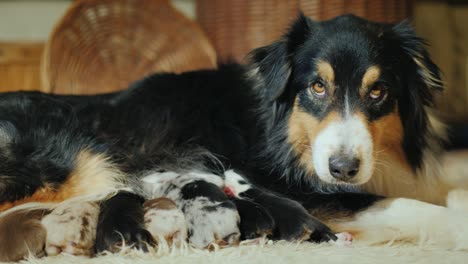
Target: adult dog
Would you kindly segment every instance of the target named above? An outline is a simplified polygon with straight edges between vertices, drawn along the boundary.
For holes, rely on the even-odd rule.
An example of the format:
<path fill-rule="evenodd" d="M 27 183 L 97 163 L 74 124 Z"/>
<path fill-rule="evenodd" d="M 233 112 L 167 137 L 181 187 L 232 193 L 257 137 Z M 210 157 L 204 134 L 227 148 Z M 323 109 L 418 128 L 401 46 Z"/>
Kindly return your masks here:
<path fill-rule="evenodd" d="M 173 74 L 156 74 L 139 81 L 127 90 L 111 94 L 91 96 L 63 96 L 23 92 L 3 94 L 0 98 L 0 198 L 3 220 L 12 214 L 54 208 L 52 204 L 79 197 L 96 201 L 98 195 L 109 191 L 112 195 L 102 202 L 97 224 L 96 251 L 113 248 L 122 239 L 141 246 L 152 239 L 144 227 L 143 198 L 165 196 L 175 200 L 187 219 L 189 240 L 202 248 L 212 242 L 237 243 L 240 229 L 243 237 L 271 234 L 275 238 L 291 240 L 311 239 L 318 241 L 336 238 L 333 232 L 348 231 L 361 240 L 379 243 L 393 239 L 424 239 L 429 242 L 468 249 L 468 214 L 422 201 L 443 205 L 450 188 L 442 181 L 437 156 L 441 152 L 442 128 L 430 113 L 434 92 L 442 88 L 438 70 L 425 49 L 423 40 L 418 38 L 407 23 L 395 25 L 374 23 L 349 15 L 322 22 L 315 22 L 301 16 L 281 40 L 253 51 L 248 65 L 225 65 L 216 70 Z M 58 246 L 73 247 L 78 243 L 63 238 Z M 62 209 L 58 216 L 71 212 Z"/>

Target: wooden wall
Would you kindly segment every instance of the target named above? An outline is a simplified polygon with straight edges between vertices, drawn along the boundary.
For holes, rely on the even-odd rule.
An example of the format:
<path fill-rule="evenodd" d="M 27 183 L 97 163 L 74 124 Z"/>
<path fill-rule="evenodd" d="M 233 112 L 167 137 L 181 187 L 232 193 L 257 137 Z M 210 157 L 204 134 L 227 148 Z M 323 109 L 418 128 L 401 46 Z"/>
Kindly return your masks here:
<path fill-rule="evenodd" d="M 0 92 L 22 90 L 41 90 L 40 68 L 40 64 L 43 47 L 43 43 L 16 43 L 12 42 L 4 43 L 0 43 Z"/>
<path fill-rule="evenodd" d="M 306 15 L 316 20 L 326 20 L 344 14 L 351 13 L 372 20 L 382 22 L 397 22 L 409 17 L 411 12 L 411 4 L 413 0 L 267 0 L 197 0 L 197 19 L 216 49 L 218 57 L 221 61 L 242 61 L 247 53 L 253 49 L 271 43 L 279 38 L 301 11 Z"/>
<path fill-rule="evenodd" d="M 430 53 L 436 64 L 442 69 L 445 86 L 445 90 L 438 98 L 438 106 L 446 118 L 458 121 L 468 122 L 468 2 L 458 1 L 435 1 L 421 0 L 416 2 L 414 9 L 414 15 L 413 22 L 418 34 L 428 40 Z"/>

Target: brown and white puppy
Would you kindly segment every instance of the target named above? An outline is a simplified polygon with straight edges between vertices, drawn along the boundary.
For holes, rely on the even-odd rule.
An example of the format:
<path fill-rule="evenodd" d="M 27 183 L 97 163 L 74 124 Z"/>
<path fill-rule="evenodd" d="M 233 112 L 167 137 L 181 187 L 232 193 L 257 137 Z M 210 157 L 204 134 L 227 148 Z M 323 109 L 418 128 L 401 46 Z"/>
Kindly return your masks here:
<path fill-rule="evenodd" d="M 185 217 L 183 213 L 172 200 L 164 197 L 154 199 L 144 202 L 145 214 L 145 224 L 146 228 L 157 242 L 161 243 L 162 241 L 167 242 L 169 246 L 173 245 L 177 247 L 181 246 L 187 239 L 187 225 Z"/>
<path fill-rule="evenodd" d="M 94 247 L 96 235 L 96 231 L 99 213 L 99 205 L 94 202 L 67 201 L 59 205 L 49 214 L 44 217 L 41 221 L 47 232 L 47 236 L 45 246 L 45 251 L 48 256 L 54 256 L 63 252 L 68 254 L 90 256 L 94 255 Z"/>

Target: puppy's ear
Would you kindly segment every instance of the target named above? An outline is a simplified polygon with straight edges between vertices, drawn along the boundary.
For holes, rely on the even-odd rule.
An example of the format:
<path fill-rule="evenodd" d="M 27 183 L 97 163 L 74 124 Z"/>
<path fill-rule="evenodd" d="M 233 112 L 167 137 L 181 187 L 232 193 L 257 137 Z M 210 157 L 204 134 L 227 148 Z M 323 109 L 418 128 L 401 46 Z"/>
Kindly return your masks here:
<path fill-rule="evenodd" d="M 258 48 L 249 53 L 248 58 L 252 73 L 255 77 L 259 77 L 263 83 L 263 96 L 267 98 L 270 101 L 274 101 L 283 94 L 287 86 L 292 70 L 292 58 L 297 48 L 301 46 L 311 34 L 314 22 L 312 21 L 301 13 L 296 21 L 292 25 L 287 33 L 278 41 L 270 45 Z"/>
<path fill-rule="evenodd" d="M 407 21 L 394 26 L 393 30 L 397 35 L 400 50 L 404 53 L 404 61 L 401 62 L 402 73 L 405 75 L 402 81 L 405 86 L 403 89 L 401 98 L 399 100 L 399 106 L 406 135 L 403 144 L 408 154 L 408 159 L 412 165 L 416 168 L 421 165 L 423 150 L 428 144 L 426 136 L 430 131 L 427 109 L 433 106 L 434 102 L 434 91 L 442 91 L 443 85 L 440 71 L 436 64 L 432 61 L 426 47 L 426 41 L 416 35 L 411 25 Z"/>

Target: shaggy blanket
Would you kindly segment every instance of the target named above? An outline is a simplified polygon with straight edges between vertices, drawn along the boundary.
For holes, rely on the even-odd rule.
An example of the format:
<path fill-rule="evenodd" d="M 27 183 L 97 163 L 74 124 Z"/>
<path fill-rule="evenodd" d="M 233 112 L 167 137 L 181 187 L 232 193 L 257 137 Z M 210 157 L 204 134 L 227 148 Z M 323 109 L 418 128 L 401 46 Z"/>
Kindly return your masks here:
<path fill-rule="evenodd" d="M 230 264 L 257 263 L 261 264 L 292 263 L 324 263 L 328 264 L 341 263 L 377 264 L 382 263 L 392 264 L 397 263 L 427 264 L 434 263 L 448 263 L 452 264 L 461 263 L 468 263 L 468 251 L 454 251 L 423 245 L 401 243 L 376 246 L 367 246 L 356 244 L 349 246 L 344 246 L 328 243 L 321 244 L 262 241 L 255 244 L 244 244 L 237 247 L 218 249 L 211 251 L 186 248 L 172 250 L 162 246 L 156 251 L 145 253 L 134 250 L 119 254 L 110 254 L 94 258 L 77 257 L 66 255 L 36 259 L 31 258 L 20 263 L 35 264 L 75 263 L 124 264 L 144 264 L 148 263 L 189 264 Z"/>

